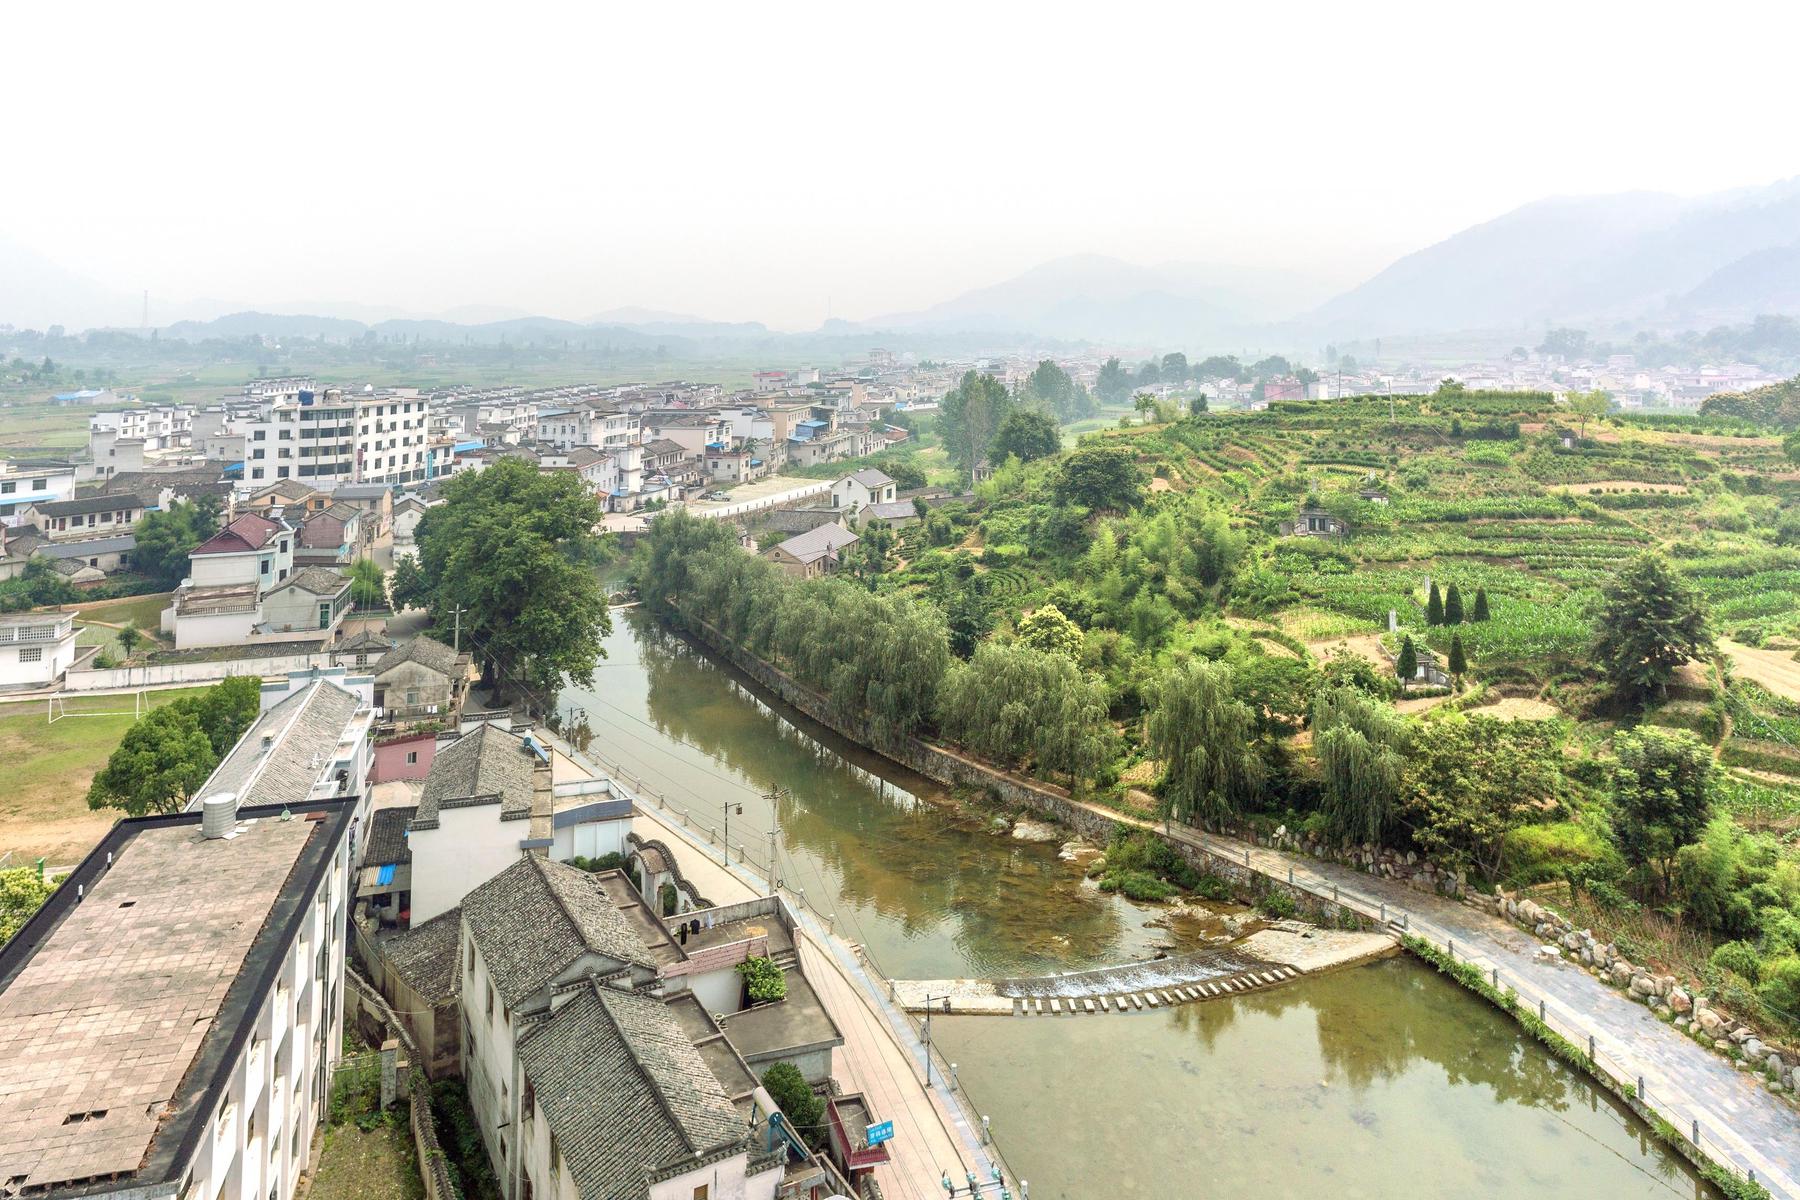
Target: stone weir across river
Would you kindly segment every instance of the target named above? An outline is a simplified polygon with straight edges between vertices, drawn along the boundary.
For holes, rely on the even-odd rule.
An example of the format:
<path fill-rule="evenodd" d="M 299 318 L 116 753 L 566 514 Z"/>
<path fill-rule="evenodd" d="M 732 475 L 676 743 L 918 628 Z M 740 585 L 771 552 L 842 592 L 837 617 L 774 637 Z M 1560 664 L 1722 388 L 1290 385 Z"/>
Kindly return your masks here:
<path fill-rule="evenodd" d="M 1321 929 L 1285 920 L 1230 945 L 1211 947 L 1191 953 L 1082 971 L 1022 978 L 895 980 L 889 985 L 892 998 L 909 1012 L 974 1015 L 1069 1015 L 1137 1012 L 1231 995 L 1276 985 L 1304 974 L 1362 961 L 1396 951 L 1398 943 L 1393 935 Z"/>

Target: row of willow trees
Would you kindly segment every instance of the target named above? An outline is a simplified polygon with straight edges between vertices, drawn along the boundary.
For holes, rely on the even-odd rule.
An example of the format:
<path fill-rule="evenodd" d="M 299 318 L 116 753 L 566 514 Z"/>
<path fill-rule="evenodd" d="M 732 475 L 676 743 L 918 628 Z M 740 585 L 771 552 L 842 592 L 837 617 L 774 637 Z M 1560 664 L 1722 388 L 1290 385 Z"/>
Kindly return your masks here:
<path fill-rule="evenodd" d="M 983 643 L 967 663 L 952 656 L 946 620 L 935 606 L 899 596 L 873 594 L 856 582 L 830 577 L 799 580 L 762 558 L 743 553 L 732 527 L 676 511 L 657 518 L 639 550 L 634 577 L 641 599 L 655 614 L 684 624 L 704 623 L 746 652 L 778 666 L 820 694 L 847 720 L 865 721 L 874 742 L 892 744 L 911 735 L 934 732 L 989 760 L 1012 767 L 1026 763 L 1074 782 L 1090 780 L 1118 755 L 1120 742 L 1107 717 L 1107 690 L 1067 656 L 1016 643 Z"/>

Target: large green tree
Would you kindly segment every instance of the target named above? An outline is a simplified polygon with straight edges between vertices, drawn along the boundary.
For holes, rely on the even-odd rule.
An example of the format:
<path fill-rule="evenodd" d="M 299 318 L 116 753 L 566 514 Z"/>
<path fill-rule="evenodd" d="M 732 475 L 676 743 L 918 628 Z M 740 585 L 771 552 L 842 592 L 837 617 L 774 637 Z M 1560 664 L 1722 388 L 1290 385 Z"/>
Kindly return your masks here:
<path fill-rule="evenodd" d="M 367 557 L 353 562 L 350 573 L 352 601 L 360 608 L 385 608 L 389 604 L 387 593 L 385 574 L 377 563 Z"/>
<path fill-rule="evenodd" d="M 173 586 L 187 575 L 191 551 L 218 531 L 218 501 L 212 497 L 204 497 L 194 502 L 175 501 L 167 510 L 145 512 L 134 528 L 133 568 L 138 572 L 167 586 Z"/>
<path fill-rule="evenodd" d="M 952 463 L 966 474 L 972 472 L 975 466 L 989 459 L 992 443 L 1005 419 L 1015 406 L 1013 397 L 999 380 L 977 371 L 969 371 L 942 400 L 938 420 L 938 431 Z"/>
<path fill-rule="evenodd" d="M 1123 512 L 1135 507 L 1141 500 L 1144 482 L 1131 449 L 1125 446 L 1100 444 L 1082 446 L 1073 451 L 1062 461 L 1052 488 L 1059 503 L 1079 505 L 1093 511 Z"/>
<path fill-rule="evenodd" d="M 221 758 L 233 747 L 259 715 L 261 707 L 261 679 L 254 675 L 233 676 L 210 687 L 196 696 L 185 697 L 170 706 L 192 714 L 207 736 L 216 756 Z"/>
<path fill-rule="evenodd" d="M 1146 729 L 1154 755 L 1164 763 L 1161 793 L 1168 814 L 1178 819 L 1222 819 L 1236 814 L 1260 792 L 1264 776 L 1263 763 L 1254 746 L 1255 714 L 1236 696 L 1234 674 L 1224 663 L 1189 660 L 1169 669 L 1154 686 Z"/>
<path fill-rule="evenodd" d="M 507 458 L 480 472 L 455 475 L 444 489 L 444 503 L 428 509 L 417 529 L 421 572 L 434 625 L 447 631 L 459 607 L 461 627 L 490 684 L 526 688 L 539 704 L 547 705 L 564 677 L 587 680 L 604 654 L 603 637 L 611 631 L 606 601 L 595 567 L 606 555 L 597 530 L 602 514 L 597 498 L 570 472 L 541 473 L 522 460 Z"/>
<path fill-rule="evenodd" d="M 970 661 L 952 663 L 938 692 L 937 719 L 942 733 L 986 759 L 1011 767 L 1029 759 L 1041 770 L 1064 774 L 1078 782 L 1088 779 L 1116 753 L 1116 736 L 1108 719 L 1105 685 L 1082 672 L 1068 657 L 1018 643 L 1003 644 L 981 642 Z"/>
<path fill-rule="evenodd" d="M 1387 704 L 1355 688 L 1339 686 L 1323 689 L 1314 700 L 1311 718 L 1314 748 L 1321 774 L 1321 808 L 1333 837 L 1383 845 L 1392 833 L 1406 754 L 1407 732 L 1405 721 Z"/>
<path fill-rule="evenodd" d="M 389 584 L 391 603 L 396 611 L 425 606 L 429 603 L 430 593 L 415 555 L 407 554 L 396 559 L 394 572 Z"/>
<path fill-rule="evenodd" d="M 1133 386 L 1131 375 L 1116 356 L 1105 361 L 1098 373 L 1095 386 L 1102 402 L 1110 406 L 1122 405 L 1129 397 Z"/>
<path fill-rule="evenodd" d="M 1711 749 L 1691 733 L 1646 728 L 1618 733 L 1614 740 L 1615 765 L 1610 782 L 1617 812 L 1613 830 L 1622 854 L 1634 867 L 1653 869 L 1661 895 L 1669 894 L 1675 860 L 1682 847 L 1698 840 L 1711 815 L 1713 782 L 1716 769 Z"/>
<path fill-rule="evenodd" d="M 1057 423 L 1048 414 L 1032 409 L 1016 409 L 1003 419 L 990 448 L 991 457 L 996 462 L 1008 456 L 1016 458 L 1021 462 L 1028 462 L 1053 455 L 1061 449 L 1061 435 Z"/>
<path fill-rule="evenodd" d="M 1506 836 L 1535 808 L 1555 802 L 1561 791 L 1561 750 L 1554 724 L 1457 715 L 1419 723 L 1410 731 L 1397 815 L 1411 830 L 1413 841 L 1429 856 L 1451 868 L 1473 867 L 1491 879 L 1500 877 Z"/>
<path fill-rule="evenodd" d="M 1605 417 L 1610 408 L 1612 397 L 1610 393 L 1600 388 L 1591 391 L 1570 393 L 1567 400 L 1569 412 L 1578 421 L 1580 435 L 1584 438 L 1589 421 Z"/>
<path fill-rule="evenodd" d="M 1713 644 L 1702 605 L 1692 590 L 1658 554 L 1643 554 L 1630 561 L 1610 585 L 1604 588 L 1596 620 L 1593 653 L 1604 674 L 1621 697 L 1638 705 L 1662 695 L 1673 672 L 1685 662 L 1710 650 Z"/>
<path fill-rule="evenodd" d="M 1079 661 L 1083 642 L 1082 630 L 1053 604 L 1045 604 L 1019 620 L 1017 630 L 1021 642 L 1037 650 L 1064 655 L 1073 661 Z"/>
<path fill-rule="evenodd" d="M 87 798 L 90 809 L 118 808 L 133 816 L 177 812 L 182 810 L 215 768 L 219 756 L 193 712 L 173 704 L 152 710 L 130 728 L 101 771 L 93 778 Z"/>

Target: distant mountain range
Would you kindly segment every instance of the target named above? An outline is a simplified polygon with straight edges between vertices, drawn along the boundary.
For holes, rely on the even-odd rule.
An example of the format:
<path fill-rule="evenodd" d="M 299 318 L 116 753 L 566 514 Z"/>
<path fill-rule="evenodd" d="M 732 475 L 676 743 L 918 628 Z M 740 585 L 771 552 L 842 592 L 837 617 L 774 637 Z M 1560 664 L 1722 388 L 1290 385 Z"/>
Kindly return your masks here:
<path fill-rule="evenodd" d="M 832 339 L 888 338 L 903 346 L 1093 342 L 1201 350 L 1248 343 L 1300 347 L 1349 338 L 1517 329 L 1523 339 L 1555 324 L 1706 327 L 1776 312 L 1800 313 L 1800 183 L 1800 179 L 1692 199 L 1646 192 L 1539 200 L 1403 257 L 1366 281 L 1332 298 L 1295 272 L 1217 264 L 1179 263 L 1145 266 L 1091 253 L 1066 256 L 926 308 L 859 321 L 831 320 L 812 334 L 777 334 L 756 322 L 717 322 L 681 313 L 635 307 L 613 308 L 576 323 L 497 306 L 475 305 L 433 314 L 344 302 L 276 305 L 262 312 L 208 300 L 187 307 L 208 318 L 162 325 L 161 336 L 191 339 L 247 336 L 358 338 L 371 331 L 383 337 L 453 342 L 535 341 L 603 337 L 610 343 L 757 344 L 771 351 Z M 0 240 L 0 320 L 38 328 L 138 327 L 140 301 L 63 269 L 32 251 Z"/>
<path fill-rule="evenodd" d="M 1545 200 L 1530 204 L 1400 259 L 1368 281 L 1298 319 L 1296 324 L 1326 335 L 1373 335 L 1504 328 L 1541 329 L 1545 324 L 1641 321 L 1665 323 L 1742 320 L 1760 313 L 1800 309 L 1800 277 L 1794 270 L 1800 244 L 1800 178 L 1764 187 L 1689 199 L 1650 193 Z"/>
<path fill-rule="evenodd" d="M 1304 301 L 1318 298 L 1306 282 L 1287 273 L 1208 264 L 1167 264 L 1149 268 L 1095 253 L 1057 258 L 998 284 L 978 289 L 919 311 L 892 314 L 857 323 L 863 328 L 921 332 L 976 332 L 1032 334 L 1056 338 L 1180 345 L 1234 339 L 1253 326 L 1295 310 Z"/>

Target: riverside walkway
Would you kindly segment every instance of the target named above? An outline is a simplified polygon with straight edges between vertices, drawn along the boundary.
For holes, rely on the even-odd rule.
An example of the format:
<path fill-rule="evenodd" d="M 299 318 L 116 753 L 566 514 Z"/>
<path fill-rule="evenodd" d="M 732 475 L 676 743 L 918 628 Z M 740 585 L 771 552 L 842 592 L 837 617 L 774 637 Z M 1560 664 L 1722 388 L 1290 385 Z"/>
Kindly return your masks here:
<path fill-rule="evenodd" d="M 1774 1196 L 1800 1200 L 1800 1112 L 1764 1088 L 1760 1075 L 1737 1068 L 1568 960 L 1543 954 L 1543 943 L 1510 923 L 1465 904 L 1344 866 L 1257 846 L 1240 840 L 1174 825 L 1166 836 L 1376 918 L 1404 924 L 1405 930 L 1479 967 L 1572 1044 L 1591 1049 L 1598 1067 L 1621 1085 L 1634 1088 L 1639 1099 L 1715 1160 L 1764 1186 Z M 1066 801 L 1111 820 L 1162 833 L 1161 824 L 1081 801 Z"/>

